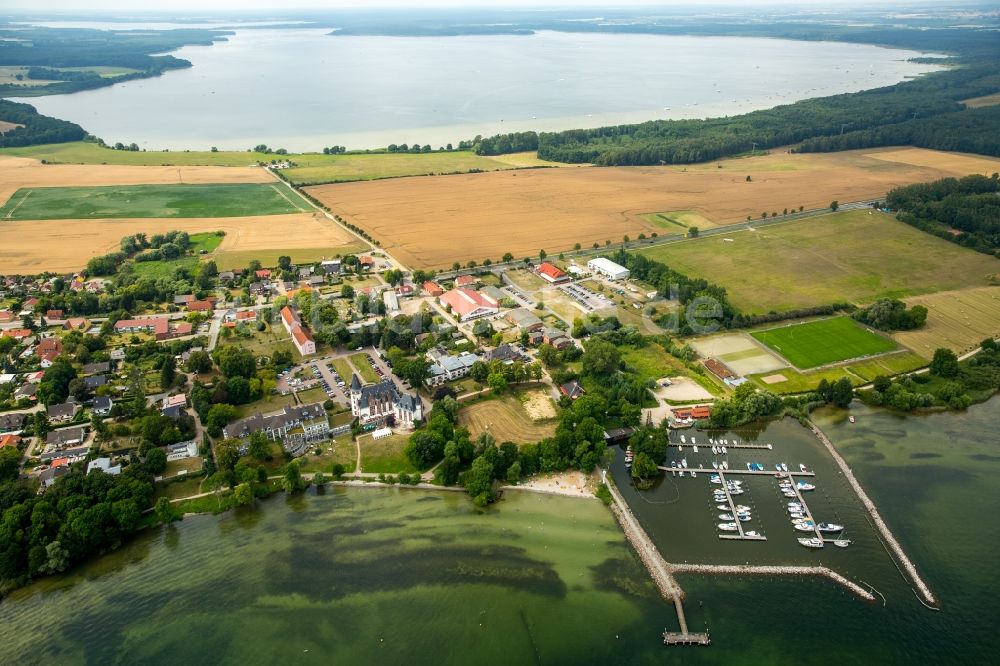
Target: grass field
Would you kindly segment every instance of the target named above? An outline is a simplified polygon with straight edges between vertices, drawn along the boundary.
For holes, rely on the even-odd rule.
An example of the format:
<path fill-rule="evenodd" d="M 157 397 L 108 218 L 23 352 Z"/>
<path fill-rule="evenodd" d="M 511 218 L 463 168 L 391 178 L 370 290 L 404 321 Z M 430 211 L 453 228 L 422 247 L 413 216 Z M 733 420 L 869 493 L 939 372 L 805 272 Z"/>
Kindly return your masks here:
<path fill-rule="evenodd" d="M 762 313 L 847 301 L 864 304 L 880 297 L 898 297 L 989 284 L 989 276 L 1000 271 L 1000 261 L 935 237 L 895 220 L 892 215 L 854 210 L 747 231 L 734 232 L 729 243 L 716 236 L 670 244 L 640 251 L 691 277 L 703 277 L 726 288 L 732 303 L 743 312 Z"/>
<path fill-rule="evenodd" d="M 643 216 L 664 211 L 689 211 L 718 226 L 745 221 L 748 215 L 758 220 L 762 211 L 826 208 L 833 199 L 844 202 L 882 197 L 895 186 L 976 172 L 1000 170 L 1000 159 L 909 149 L 883 151 L 854 151 L 825 154 L 779 154 L 718 161 L 699 169 L 693 166 L 521 170 L 434 178 L 409 178 L 318 186 L 307 190 L 332 210 L 375 236 L 402 262 L 414 268 L 443 268 L 455 261 L 497 259 L 508 251 L 517 256 L 535 256 L 543 247 L 550 255 L 579 243 L 584 247 L 644 234 L 665 230 Z M 439 242 L 447 234 L 450 243 Z"/>
<path fill-rule="evenodd" d="M 680 375 L 686 375 L 687 371 L 683 363 L 669 354 L 661 345 L 652 342 L 641 348 L 631 346 L 619 346 L 624 362 L 633 367 L 642 379 L 655 381 L 665 377 Z"/>
<path fill-rule="evenodd" d="M 176 184 L 97 187 L 20 188 L 0 210 L 0 218 L 18 220 L 80 219 L 234 217 L 283 214 L 311 211 L 312 207 L 291 189 L 277 184 L 243 184 L 197 185 Z"/>
<path fill-rule="evenodd" d="M 233 251 L 222 249 L 213 257 L 219 269 L 224 270 L 246 267 L 251 260 L 259 260 L 263 266 L 274 267 L 278 265 L 278 257 L 285 255 L 289 256 L 293 263 L 301 264 L 310 263 L 358 252 L 367 247 L 360 242 L 343 245 L 335 245 L 323 247 L 301 248 L 289 248 L 250 250 L 239 250 Z"/>
<path fill-rule="evenodd" d="M 406 457 L 404 451 L 409 439 L 407 435 L 401 434 L 394 434 L 380 440 L 376 440 L 369 435 L 361 435 L 358 439 L 358 444 L 361 449 L 361 471 L 365 473 L 410 473 L 418 471 Z"/>
<path fill-rule="evenodd" d="M 345 383 L 349 386 L 354 372 L 352 367 L 347 360 L 346 357 L 340 357 L 331 361 L 337 373 Z"/>
<path fill-rule="evenodd" d="M 753 337 L 777 352 L 798 369 L 809 369 L 841 361 L 879 354 L 896 349 L 896 344 L 890 340 L 867 330 L 846 316 L 826 319 L 752 332 Z"/>
<path fill-rule="evenodd" d="M 872 382 L 878 375 L 891 376 L 913 371 L 926 365 L 927 361 L 911 351 L 905 350 L 847 364 L 817 369 L 804 372 L 800 372 L 792 368 L 784 368 L 777 371 L 747 376 L 763 388 L 778 394 L 800 393 L 815 390 L 823 379 L 833 382 L 846 377 L 856 386 Z M 781 381 L 772 381 L 777 378 Z"/>
<path fill-rule="evenodd" d="M 462 408 L 459 413 L 458 423 L 470 430 L 471 435 L 475 437 L 482 432 L 489 431 L 498 442 L 511 441 L 520 444 L 537 442 L 555 433 L 556 420 L 532 421 L 521 401 L 514 397 L 505 397 L 478 402 Z"/>
<path fill-rule="evenodd" d="M 363 382 L 377 383 L 380 379 L 368 362 L 366 354 L 361 352 L 353 354 L 349 357 L 350 362 L 356 370 L 358 374 Z M 345 381 L 349 381 L 348 377 Z"/>
<path fill-rule="evenodd" d="M 896 341 L 912 349 L 927 359 L 932 358 L 934 350 L 940 347 L 947 347 L 960 354 L 974 349 L 983 340 L 989 337 L 1000 338 L 1000 287 L 994 286 L 959 291 L 943 292 L 907 299 L 907 305 L 922 305 L 928 308 L 928 317 L 924 327 L 911 331 L 898 331 L 892 336 Z"/>
<path fill-rule="evenodd" d="M 214 252 L 223 241 L 224 235 L 212 232 L 192 234 L 189 237 L 191 248 L 195 253 L 200 253 L 203 251 L 206 253 Z"/>
<path fill-rule="evenodd" d="M 478 156 L 468 150 L 442 153 L 389 153 L 326 155 L 319 153 L 307 153 L 284 156 L 244 151 L 159 151 L 145 152 L 117 151 L 82 141 L 26 147 L 0 149 L 0 154 L 35 159 L 57 164 L 95 164 L 149 166 L 210 166 L 243 167 L 277 159 L 289 159 L 297 165 L 282 172 L 294 183 L 338 182 L 419 175 L 465 172 L 473 170 L 487 171 L 546 166 L 566 166 L 538 159 L 534 153 L 520 153 L 492 157 Z M 4 73 L 0 67 L 0 83 Z"/>
<path fill-rule="evenodd" d="M 186 256 L 173 260 L 168 260 L 144 262 L 136 262 L 131 264 L 133 272 L 137 275 L 155 279 L 166 278 L 172 278 L 177 270 L 182 268 L 191 271 L 198 265 L 199 260 L 195 257 L 190 256 Z"/>

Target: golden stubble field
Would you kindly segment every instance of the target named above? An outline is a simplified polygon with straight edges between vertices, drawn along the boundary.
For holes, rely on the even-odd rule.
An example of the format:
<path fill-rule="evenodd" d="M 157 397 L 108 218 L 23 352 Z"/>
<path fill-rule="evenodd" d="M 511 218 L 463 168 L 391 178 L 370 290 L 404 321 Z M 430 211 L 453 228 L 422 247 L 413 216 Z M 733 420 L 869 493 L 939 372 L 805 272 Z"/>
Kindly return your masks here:
<path fill-rule="evenodd" d="M 620 242 L 624 235 L 683 232 L 675 225 L 658 226 L 642 216 L 665 211 L 693 211 L 717 225 L 733 224 L 775 211 L 822 208 L 834 200 L 845 202 L 879 198 L 895 186 L 972 173 L 989 173 L 1000 170 L 1000 159 L 909 148 L 892 148 L 827 154 L 792 154 L 778 151 L 766 156 L 725 160 L 693 166 L 554 169 L 411 178 L 311 187 L 307 191 L 349 221 L 368 231 L 405 264 L 415 268 L 445 268 L 455 261 L 498 259 L 508 250 L 518 257 L 570 249 L 577 243 L 589 248 L 593 243 Z"/>
<path fill-rule="evenodd" d="M 985 287 L 941 292 L 906 299 L 907 306 L 922 305 L 928 308 L 928 317 L 925 326 L 916 330 L 895 332 L 892 336 L 894 340 L 912 349 L 926 359 L 932 359 L 935 348 L 946 347 L 960 354 L 967 352 L 977 347 L 984 339 L 1000 337 L 1000 286 Z"/>
<path fill-rule="evenodd" d="M 30 158 L 0 156 L 0 202 L 5 203 L 16 190 L 23 187 L 38 187 L 103 186 L 151 184 L 174 184 L 178 183 L 197 184 L 253 183 L 275 182 L 275 178 L 264 169 L 256 167 L 168 166 L 146 166 L 45 164 Z"/>
<path fill-rule="evenodd" d="M 139 232 L 153 234 L 179 230 L 195 233 L 221 230 L 227 233 L 216 254 L 222 257 L 238 253 L 241 266 L 256 254 L 279 250 L 328 249 L 330 257 L 348 247 L 361 247 L 360 242 L 343 228 L 319 213 L 299 213 L 295 214 L 228 218 L 184 218 L 162 219 L 151 218 L 86 220 L 0 221 L 0 273 L 70 272 L 82 269 L 91 257 L 117 250 L 122 237 Z"/>

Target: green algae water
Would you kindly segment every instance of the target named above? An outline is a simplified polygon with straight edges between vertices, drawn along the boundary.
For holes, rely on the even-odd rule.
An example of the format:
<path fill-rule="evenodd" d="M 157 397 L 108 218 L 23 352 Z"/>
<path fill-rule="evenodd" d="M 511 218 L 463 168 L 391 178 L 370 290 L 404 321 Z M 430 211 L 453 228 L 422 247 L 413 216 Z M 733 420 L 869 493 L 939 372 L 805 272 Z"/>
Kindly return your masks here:
<path fill-rule="evenodd" d="M 941 602 L 941 612 L 925 610 L 891 562 L 828 456 L 808 431 L 790 420 L 739 433 L 741 437 L 774 443 L 774 450 L 730 455 L 731 466 L 749 460 L 802 462 L 817 472 L 817 491 L 807 498 L 816 516 L 845 524 L 852 548 L 809 552 L 796 544 L 771 479 L 750 480 L 740 502 L 754 506 L 754 526 L 769 537 L 765 543 L 724 543 L 717 540 L 707 478 L 666 477 L 653 491 L 638 496 L 626 483 L 619 461 L 612 470 L 628 500 L 669 561 L 824 564 L 875 587 L 886 602 L 864 603 L 833 583 L 821 579 L 681 576 L 691 630 L 709 629 L 713 642 L 709 648 L 664 648 L 658 633 L 677 626 L 672 607 L 660 599 L 607 509 L 596 502 L 510 491 L 499 505 L 480 513 L 463 494 L 396 489 L 339 488 L 295 497 L 276 496 L 251 509 L 215 516 L 199 516 L 140 536 L 117 552 L 19 591 L 0 603 L 0 664 L 132 664 L 411 663 L 415 664 L 772 663 L 791 659 L 806 663 L 990 663 L 995 652 L 1000 581 L 993 571 L 1000 541 L 987 518 L 1000 510 L 994 479 L 1000 471 L 999 398 L 964 412 L 906 418 L 857 406 L 853 425 L 842 410 L 819 411 L 814 417 L 838 447 Z M 685 446 L 689 464 L 697 457 Z"/>

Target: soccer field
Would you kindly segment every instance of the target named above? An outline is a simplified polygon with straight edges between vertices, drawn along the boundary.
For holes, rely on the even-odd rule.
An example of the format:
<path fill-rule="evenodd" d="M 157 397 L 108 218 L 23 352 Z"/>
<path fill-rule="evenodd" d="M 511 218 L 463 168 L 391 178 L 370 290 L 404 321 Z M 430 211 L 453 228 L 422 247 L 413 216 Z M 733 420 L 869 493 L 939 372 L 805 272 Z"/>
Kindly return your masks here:
<path fill-rule="evenodd" d="M 297 213 L 311 210 L 310 206 L 295 192 L 285 186 L 270 184 L 198 184 L 140 185 L 101 187 L 64 187 L 20 188 L 0 210 L 0 219 L 21 220 L 82 219 L 235 217 Z"/>
<path fill-rule="evenodd" d="M 896 344 L 890 340 L 867 330 L 846 316 L 828 319 L 780 327 L 751 333 L 754 338 L 774 350 L 799 369 L 808 369 L 841 361 L 880 354 L 897 349 Z"/>

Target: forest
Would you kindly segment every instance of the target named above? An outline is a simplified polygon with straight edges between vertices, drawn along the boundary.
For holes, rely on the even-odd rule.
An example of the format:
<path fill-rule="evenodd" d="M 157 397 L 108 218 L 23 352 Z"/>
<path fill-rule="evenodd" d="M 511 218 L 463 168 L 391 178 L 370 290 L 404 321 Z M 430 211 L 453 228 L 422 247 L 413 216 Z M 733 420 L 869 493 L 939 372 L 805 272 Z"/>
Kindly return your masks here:
<path fill-rule="evenodd" d="M 837 137 L 847 145 L 846 136 L 875 131 L 886 126 L 894 126 L 897 138 L 904 139 L 911 125 L 954 115 L 956 120 L 935 125 L 919 134 L 926 147 L 937 148 L 956 144 L 991 149 L 999 141 L 992 137 L 962 139 L 956 135 L 969 123 L 987 129 L 982 134 L 1000 134 L 999 115 L 985 108 L 986 113 L 970 113 L 960 101 L 1000 90 L 1000 77 L 991 61 L 989 65 L 981 64 L 948 71 L 878 89 L 813 99 L 737 116 L 707 119 L 650 121 L 644 123 L 538 134 L 538 157 L 553 161 L 614 166 L 693 163 L 821 138 L 825 140 Z M 809 145 L 812 151 L 820 150 L 823 143 L 818 140 Z"/>
<path fill-rule="evenodd" d="M 886 196 L 886 206 L 897 212 L 897 219 L 934 235 L 984 253 L 998 255 L 1000 247 L 1000 176 L 995 172 L 991 177 L 980 175 L 970 175 L 960 179 L 949 178 L 892 189 Z"/>
<path fill-rule="evenodd" d="M 77 141 L 82 140 L 87 134 L 78 124 L 40 114 L 32 105 L 0 99 L 0 120 L 13 123 L 20 126 L 0 134 L 0 147 L 14 147 L 31 145 Z"/>

